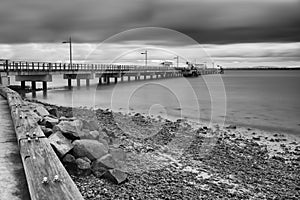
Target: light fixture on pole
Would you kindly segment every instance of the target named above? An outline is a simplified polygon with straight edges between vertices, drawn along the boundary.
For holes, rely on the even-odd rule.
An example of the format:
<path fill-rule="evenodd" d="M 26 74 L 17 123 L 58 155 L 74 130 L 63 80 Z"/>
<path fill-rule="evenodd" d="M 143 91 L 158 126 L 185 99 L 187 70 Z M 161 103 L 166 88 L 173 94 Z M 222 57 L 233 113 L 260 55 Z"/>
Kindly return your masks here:
<path fill-rule="evenodd" d="M 140 53 L 145 55 L 145 65 L 147 68 L 147 57 L 148 53 L 146 49 L 145 52 Z"/>
<path fill-rule="evenodd" d="M 63 44 L 68 43 L 69 43 L 70 53 L 69 57 L 70 55 L 70 66 L 72 69 L 72 41 L 70 36 L 68 41 L 64 41 L 61 43 L 65 43 Z"/>
<path fill-rule="evenodd" d="M 179 66 L 179 56 L 177 56 L 173 58 L 176 59 L 177 63 L 177 69 Z"/>

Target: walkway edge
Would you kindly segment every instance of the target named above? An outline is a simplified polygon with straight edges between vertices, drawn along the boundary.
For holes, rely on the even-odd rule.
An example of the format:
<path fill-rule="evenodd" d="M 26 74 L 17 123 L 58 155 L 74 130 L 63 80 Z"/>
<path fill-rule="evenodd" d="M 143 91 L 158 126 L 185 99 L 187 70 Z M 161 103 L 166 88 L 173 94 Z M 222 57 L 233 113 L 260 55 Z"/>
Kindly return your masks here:
<path fill-rule="evenodd" d="M 25 173 L 30 195 L 32 200 L 55 200 L 59 199 L 70 200 L 84 200 L 80 192 L 59 159 L 39 126 L 36 122 L 36 116 L 33 115 L 34 105 L 22 100 L 22 99 L 18 93 L 6 87 L 0 85 L 0 94 L 7 99 L 18 142 L 21 157 Z"/>

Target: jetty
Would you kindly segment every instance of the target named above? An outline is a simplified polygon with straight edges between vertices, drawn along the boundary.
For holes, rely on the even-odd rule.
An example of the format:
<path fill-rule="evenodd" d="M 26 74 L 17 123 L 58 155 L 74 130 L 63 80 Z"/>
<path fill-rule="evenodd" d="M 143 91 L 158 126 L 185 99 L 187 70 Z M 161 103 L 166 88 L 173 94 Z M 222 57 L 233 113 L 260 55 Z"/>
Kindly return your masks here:
<path fill-rule="evenodd" d="M 72 89 L 72 80 L 77 80 L 77 86 L 80 87 L 81 81 L 86 80 L 86 86 L 89 87 L 91 78 L 92 79 L 98 78 L 98 85 L 105 84 L 115 83 L 126 81 L 136 80 L 135 81 L 168 78 L 183 77 L 183 68 L 176 68 L 168 66 L 151 66 L 129 65 L 105 64 L 76 64 L 60 63 L 38 62 L 30 62 L 5 60 L 0 63 L 0 84 L 5 85 L 9 85 L 9 79 L 11 76 L 15 76 L 15 80 L 21 83 L 21 89 L 25 89 L 25 82 L 31 82 L 32 95 L 35 96 L 36 90 L 36 82 L 42 82 L 44 94 L 47 92 L 47 83 L 52 81 L 52 75 L 63 75 L 63 79 L 67 80 L 68 89 Z M 201 71 L 203 75 L 219 73 L 217 68 L 208 68 Z"/>

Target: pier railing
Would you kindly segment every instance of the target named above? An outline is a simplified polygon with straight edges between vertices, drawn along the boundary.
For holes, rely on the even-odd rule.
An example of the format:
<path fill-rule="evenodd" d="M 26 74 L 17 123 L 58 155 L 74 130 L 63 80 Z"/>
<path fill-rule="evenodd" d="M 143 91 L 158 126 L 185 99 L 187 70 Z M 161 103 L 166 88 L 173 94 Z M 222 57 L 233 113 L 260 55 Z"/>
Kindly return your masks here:
<path fill-rule="evenodd" d="M 129 65 L 107 64 L 73 64 L 71 65 L 67 63 L 60 63 L 40 62 L 36 62 L 16 61 L 4 61 L 0 63 L 0 72 L 34 72 L 38 71 L 45 72 L 70 71 L 92 71 L 90 72 L 105 71 L 117 72 L 124 71 L 143 71 L 147 72 L 162 71 L 162 72 L 169 71 L 176 71 L 176 69 L 172 67 L 160 66 L 151 66 Z"/>

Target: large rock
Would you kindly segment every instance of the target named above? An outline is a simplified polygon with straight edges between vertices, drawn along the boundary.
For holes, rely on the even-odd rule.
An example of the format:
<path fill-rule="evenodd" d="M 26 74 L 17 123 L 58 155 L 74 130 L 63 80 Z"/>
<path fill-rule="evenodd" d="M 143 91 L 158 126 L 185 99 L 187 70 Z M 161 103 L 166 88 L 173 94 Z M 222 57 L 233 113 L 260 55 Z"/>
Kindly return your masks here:
<path fill-rule="evenodd" d="M 91 136 L 91 139 L 97 140 L 99 137 L 99 132 L 96 130 L 92 130 L 94 131 L 90 131 L 89 135 Z"/>
<path fill-rule="evenodd" d="M 95 140 L 84 139 L 80 140 L 76 140 L 73 142 L 74 146 L 73 150 L 75 157 L 86 157 L 93 161 L 99 158 L 100 158 L 108 153 L 108 149 L 105 145 Z"/>
<path fill-rule="evenodd" d="M 45 123 L 46 128 L 52 128 L 59 123 L 59 120 L 55 118 L 49 116 L 45 116 L 43 120 L 44 120 L 44 125 Z"/>
<path fill-rule="evenodd" d="M 73 146 L 74 146 L 71 142 L 71 141 L 64 137 L 61 132 L 58 131 L 53 134 L 50 135 L 48 139 L 49 139 L 50 143 L 54 148 L 60 157 L 62 157 L 66 155 L 71 149 L 72 151 Z"/>
<path fill-rule="evenodd" d="M 107 171 L 103 176 L 108 179 L 118 184 L 120 184 L 127 180 L 127 175 L 124 171 L 117 169 L 111 169 Z"/>
<path fill-rule="evenodd" d="M 96 169 L 100 167 L 102 168 L 103 167 L 107 169 L 112 169 L 117 167 L 117 163 L 113 158 L 111 154 L 107 154 L 105 155 L 93 162 L 93 169 Z"/>
<path fill-rule="evenodd" d="M 91 131 L 98 130 L 99 128 L 97 121 L 92 120 L 86 121 L 87 120 L 83 120 L 83 128 L 88 129 Z"/>
<path fill-rule="evenodd" d="M 41 129 L 44 133 L 46 137 L 49 137 L 52 133 L 53 135 L 53 130 L 51 128 L 47 128 L 44 126 L 40 126 Z"/>
<path fill-rule="evenodd" d="M 92 165 L 92 171 L 95 176 L 99 178 L 105 174 L 109 169 L 112 169 L 116 167 L 117 165 L 116 161 L 113 158 L 110 154 L 108 154 L 94 161 Z"/>
<path fill-rule="evenodd" d="M 35 112 L 39 115 L 43 117 L 46 116 L 50 115 L 48 111 L 42 106 L 38 106 L 35 108 Z"/>
<path fill-rule="evenodd" d="M 70 154 L 66 154 L 62 160 L 62 161 L 64 165 L 64 166 L 70 174 L 76 174 L 77 172 L 77 165 L 75 161 L 76 160 L 74 156 Z"/>
<path fill-rule="evenodd" d="M 73 139 L 71 140 L 80 139 L 80 136 L 82 136 L 82 123 L 80 123 L 80 120 L 77 120 L 73 121 L 62 121 L 58 124 L 53 127 L 53 131 L 60 131 L 68 138 Z"/>
<path fill-rule="evenodd" d="M 63 159 L 62 161 L 65 163 L 75 163 L 75 159 L 76 160 L 74 156 L 71 154 L 66 154 Z"/>
<path fill-rule="evenodd" d="M 91 174 L 91 166 L 89 161 L 83 158 L 77 158 L 75 161 L 75 162 L 77 166 L 77 174 L 80 175 L 87 175 Z"/>
<path fill-rule="evenodd" d="M 55 108 L 49 108 L 48 111 L 50 114 L 56 117 L 60 117 L 60 115 L 57 109 Z"/>
<path fill-rule="evenodd" d="M 99 131 L 99 139 L 107 139 L 108 138 L 107 134 L 103 131 L 101 131 L 103 130 Z"/>
<path fill-rule="evenodd" d="M 99 132 L 97 131 L 90 131 L 87 129 L 83 129 L 82 134 L 83 135 L 79 137 L 82 139 L 85 139 L 98 140 L 99 136 Z"/>
<path fill-rule="evenodd" d="M 101 143 L 106 147 L 107 147 L 107 150 L 109 148 L 109 144 L 108 144 L 107 140 L 103 139 L 99 139 L 97 140 Z"/>

